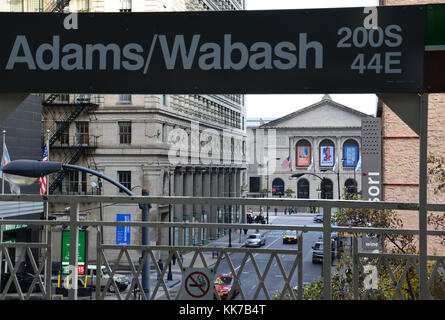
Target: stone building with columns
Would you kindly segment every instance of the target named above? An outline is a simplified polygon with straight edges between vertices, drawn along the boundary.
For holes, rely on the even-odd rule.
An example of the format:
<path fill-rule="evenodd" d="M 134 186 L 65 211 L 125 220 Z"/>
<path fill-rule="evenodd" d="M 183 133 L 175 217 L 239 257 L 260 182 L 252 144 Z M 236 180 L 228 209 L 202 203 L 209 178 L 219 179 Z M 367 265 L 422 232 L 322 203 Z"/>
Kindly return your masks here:
<path fill-rule="evenodd" d="M 83 166 L 100 172 L 118 181 L 136 194 L 141 194 L 141 188 L 148 188 L 151 196 L 240 196 L 242 186 L 246 184 L 245 157 L 246 140 L 244 96 L 233 94 L 220 95 L 94 94 L 42 94 L 42 141 L 49 141 L 49 159 Z M 29 1 L 13 1 L 0 0 L 0 10 L 20 12 L 128 12 L 227 10 L 245 10 L 245 0 L 128 0 L 124 1 L 92 0 L 74 0 L 67 2 L 49 0 Z M 241 216 L 239 208 L 208 206 L 178 205 L 170 206 L 153 204 L 150 210 L 150 221 L 220 222 L 239 221 Z M 114 186 L 91 175 L 74 170 L 49 176 L 49 194 L 89 195 L 94 194 L 109 195 L 125 195 Z M 84 203 L 80 209 L 80 220 L 95 220 L 116 221 L 121 214 L 130 215 L 131 221 L 142 221 L 141 209 L 136 205 Z M 172 244 L 199 245 L 224 234 L 227 230 L 214 230 L 204 231 L 181 228 L 172 232 Z M 150 229 L 150 241 L 152 245 L 169 245 L 168 229 Z M 68 219 L 67 204 L 50 204 L 49 214 L 60 220 Z M 96 229 L 88 231 L 88 259 L 93 262 L 96 258 Z M 107 244 L 117 244 L 117 231 L 115 227 L 103 227 L 103 241 Z M 141 244 L 142 233 L 141 228 L 131 228 L 130 244 Z M 55 245 L 53 253 L 56 262 L 60 257 L 61 233 L 55 233 L 53 239 Z M 180 155 L 178 160 L 175 154 L 176 150 Z M 56 6 L 63 3 L 63 9 Z M 140 257 L 138 252 L 134 258 Z"/>
<path fill-rule="evenodd" d="M 266 121 L 248 119 L 248 187 L 247 196 L 261 197 L 268 192 L 268 197 L 286 197 L 314 199 L 338 199 L 343 197 L 345 192 L 357 192 L 361 190 L 361 172 L 359 162 L 361 155 L 361 119 L 370 116 L 333 101 L 329 95 L 324 95 L 320 101 L 279 118 Z M 303 174 L 299 177 L 291 177 L 295 174 Z M 299 210 L 309 210 L 307 207 Z"/>

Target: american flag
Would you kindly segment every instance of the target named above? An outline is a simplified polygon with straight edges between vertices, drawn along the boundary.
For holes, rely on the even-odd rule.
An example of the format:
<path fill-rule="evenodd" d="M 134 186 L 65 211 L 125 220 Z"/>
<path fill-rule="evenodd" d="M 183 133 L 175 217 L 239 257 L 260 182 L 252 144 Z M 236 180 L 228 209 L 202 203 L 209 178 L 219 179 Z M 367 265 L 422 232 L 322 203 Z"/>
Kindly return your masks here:
<path fill-rule="evenodd" d="M 40 190 L 40 194 L 42 195 L 46 194 L 47 186 L 47 176 L 46 176 L 39 178 Z M 48 161 L 48 144 L 46 144 L 44 150 L 42 162 L 43 161 L 45 162 Z"/>
<path fill-rule="evenodd" d="M 290 162 L 290 156 L 288 156 L 283 162 L 281 165 L 283 169 L 285 169 L 289 166 Z"/>

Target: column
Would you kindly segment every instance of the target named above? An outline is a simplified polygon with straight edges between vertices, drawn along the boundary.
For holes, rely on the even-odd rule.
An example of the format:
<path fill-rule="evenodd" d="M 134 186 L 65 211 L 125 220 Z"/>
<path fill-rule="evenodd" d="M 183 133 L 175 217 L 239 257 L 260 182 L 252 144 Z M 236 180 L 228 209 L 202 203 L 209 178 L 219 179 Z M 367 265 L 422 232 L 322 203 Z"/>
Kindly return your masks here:
<path fill-rule="evenodd" d="M 184 170 L 182 168 L 175 170 L 174 181 L 174 196 L 184 196 L 183 184 L 184 186 Z M 178 222 L 183 220 L 183 216 L 184 208 L 183 204 L 175 204 L 173 210 L 174 208 L 173 222 Z M 180 233 L 182 233 L 178 227 L 173 227 L 173 239 L 172 241 L 173 245 L 178 245 L 182 244 Z"/>
<path fill-rule="evenodd" d="M 219 168 L 218 175 L 218 186 L 217 197 L 224 197 L 225 176 L 224 168 Z M 218 224 L 223 222 L 224 214 L 224 206 L 222 205 L 217 205 L 217 220 Z M 217 233 L 217 237 L 221 237 L 222 236 L 221 232 L 222 230 L 218 228 Z"/>
<path fill-rule="evenodd" d="M 237 179 L 236 174 L 238 170 L 235 168 L 231 169 L 230 170 L 230 194 L 229 192 L 230 197 L 237 197 Z M 237 218 L 236 211 L 238 206 L 234 204 L 229 206 L 229 211 L 230 217 L 229 222 L 233 224 L 238 222 L 236 218 Z M 233 229 L 232 232 L 234 231 Z"/>
<path fill-rule="evenodd" d="M 224 197 L 230 197 L 231 195 L 232 185 L 231 172 L 231 168 L 228 168 L 224 169 Z M 230 212 L 231 207 L 229 205 L 225 205 L 223 206 L 224 210 L 224 217 L 223 222 L 228 224 L 231 220 L 230 219 L 231 210 Z M 229 229 L 224 229 L 224 235 L 227 234 L 228 230 Z"/>
<path fill-rule="evenodd" d="M 210 196 L 213 197 L 218 197 L 218 189 L 219 183 L 218 176 L 218 168 L 211 168 L 209 172 L 210 179 L 211 185 Z M 217 216 L 218 218 L 218 206 L 214 204 L 210 206 L 210 210 L 208 220 L 211 223 L 217 223 L 218 221 Z M 209 230 L 209 238 L 213 240 L 217 237 L 216 233 L 216 229 L 213 228 Z"/>
<path fill-rule="evenodd" d="M 195 169 L 194 178 L 194 187 L 193 185 L 194 193 L 194 197 L 202 197 L 202 186 L 203 172 L 201 168 L 197 169 Z M 198 223 L 201 222 L 202 212 L 202 204 L 195 204 L 194 206 L 193 215 L 195 220 L 194 221 Z M 194 228 L 193 233 L 193 245 L 199 245 L 201 244 L 202 230 L 201 228 Z"/>
<path fill-rule="evenodd" d="M 211 175 L 210 168 L 206 168 L 208 169 L 204 173 L 203 171 L 202 180 L 202 196 L 205 197 L 210 197 L 211 195 Z M 201 222 L 204 223 L 209 223 L 210 217 L 210 205 L 206 204 L 202 206 L 201 217 Z M 202 233 L 202 244 L 204 245 L 208 243 L 209 235 L 209 228 L 204 228 L 206 229 L 201 229 Z"/>
<path fill-rule="evenodd" d="M 243 172 L 239 169 L 235 169 L 235 197 L 240 198 L 241 196 L 241 188 L 242 184 L 241 180 L 241 172 Z M 236 205 L 236 213 L 237 218 L 235 222 L 240 223 L 244 221 L 241 219 L 241 207 L 240 205 Z"/>
<path fill-rule="evenodd" d="M 184 196 L 189 197 L 193 197 L 193 177 L 195 169 L 188 167 L 185 173 L 184 182 Z M 193 213 L 193 204 L 184 204 L 183 222 L 190 221 L 188 222 L 192 221 Z M 191 232 L 190 228 L 184 228 L 184 245 L 189 245 L 193 242 L 190 241 L 192 240 L 191 237 L 192 232 Z"/>

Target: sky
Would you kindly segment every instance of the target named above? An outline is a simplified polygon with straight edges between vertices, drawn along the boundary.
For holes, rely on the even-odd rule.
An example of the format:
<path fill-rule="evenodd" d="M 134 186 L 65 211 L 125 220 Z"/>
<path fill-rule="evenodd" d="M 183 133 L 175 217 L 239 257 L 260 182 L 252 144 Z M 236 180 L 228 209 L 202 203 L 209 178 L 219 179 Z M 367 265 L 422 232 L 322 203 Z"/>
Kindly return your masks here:
<path fill-rule="evenodd" d="M 246 113 L 246 118 L 277 118 L 285 115 L 317 102 L 320 101 L 324 94 L 292 94 L 280 95 L 268 94 L 266 95 L 245 95 Z M 378 6 L 379 0 L 246 0 L 246 10 L 253 10 L 295 9 L 317 8 L 348 7 L 357 7 Z M 375 94 L 330 94 L 332 99 L 337 102 L 367 114 L 375 115 L 377 102 L 377 98 Z"/>

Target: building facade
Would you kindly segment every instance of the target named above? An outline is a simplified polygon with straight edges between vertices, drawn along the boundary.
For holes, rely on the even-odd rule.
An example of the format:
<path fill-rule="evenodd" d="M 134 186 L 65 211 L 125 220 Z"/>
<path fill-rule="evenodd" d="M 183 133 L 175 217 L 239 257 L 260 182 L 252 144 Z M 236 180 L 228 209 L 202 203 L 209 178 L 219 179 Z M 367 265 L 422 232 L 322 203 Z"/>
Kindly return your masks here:
<path fill-rule="evenodd" d="M 42 130 L 41 115 L 42 106 L 41 105 L 40 97 L 36 95 L 30 95 L 10 114 L 0 124 L 0 129 L 5 133 L 5 143 L 11 160 L 24 159 L 29 159 L 38 160 L 41 156 L 41 134 Z M 44 210 L 43 202 L 2 202 L 0 205 L 0 220 L 6 220 L 10 219 L 17 220 L 25 220 L 29 219 L 38 220 L 43 216 Z M 21 224 L 2 225 L 0 234 L 2 234 L 2 241 L 11 243 L 18 242 L 39 242 L 42 238 L 41 227 L 28 225 Z M 19 263 L 19 259 L 23 252 L 21 248 L 8 248 L 8 254 L 13 265 Z M 20 186 L 20 193 L 25 194 L 39 194 L 39 184 L 36 182 L 29 186 Z M 32 272 L 31 262 L 29 255 L 25 254 L 18 270 L 19 272 L 23 271 Z M 5 256 L 3 254 L 0 261 L 0 273 L 10 273 Z M 4 195 L 11 193 L 9 182 L 5 181 L 2 185 Z M 31 251 L 35 260 L 38 261 L 38 253 L 36 249 L 32 249 Z"/>
<path fill-rule="evenodd" d="M 321 101 L 277 119 L 262 123 L 248 118 L 248 123 L 253 125 L 247 128 L 249 149 L 248 154 L 248 175 L 249 183 L 247 195 L 261 197 L 266 194 L 270 197 L 291 197 L 307 199 L 338 199 L 343 197 L 345 192 L 356 193 L 361 190 L 361 172 L 359 162 L 361 155 L 361 119 L 372 117 L 333 101 L 329 95 L 324 95 Z M 308 208 L 300 208 L 300 210 L 311 210 Z"/>
<path fill-rule="evenodd" d="M 152 196 L 241 196 L 241 186 L 246 185 L 245 156 L 246 137 L 244 96 L 240 95 L 212 95 L 98 94 L 42 94 L 42 138 L 50 144 L 49 160 L 79 165 L 98 171 L 118 181 L 136 194 L 141 194 L 142 188 L 147 188 Z M 0 8 L 5 11 L 58 12 L 143 12 L 213 10 L 241 10 L 245 8 L 244 0 L 91 0 L 53 1 L 3 0 Z M 227 222 L 241 220 L 240 208 L 209 206 L 177 205 L 173 206 L 153 204 L 150 210 L 150 221 Z M 50 176 L 48 193 L 78 195 L 87 194 L 124 195 L 115 186 L 101 181 L 95 176 L 76 171 L 68 171 Z M 211 230 L 207 233 L 194 230 L 173 230 L 171 241 L 166 228 L 151 231 L 151 245 L 199 245 L 224 234 L 225 230 Z M 105 204 L 101 206 L 84 203 L 80 209 L 80 219 L 116 221 L 119 214 L 130 215 L 131 221 L 142 221 L 142 215 L 139 206 Z M 62 204 L 51 204 L 49 212 L 60 220 L 68 219 L 68 209 Z M 89 254 L 90 261 L 95 260 L 95 230 L 88 230 Z M 116 244 L 116 229 L 104 227 L 104 243 Z M 141 244 L 142 231 L 132 227 L 130 236 L 132 244 Z M 57 246 L 61 243 L 60 236 L 54 235 L 54 242 Z M 54 253 L 57 260 L 60 250 L 55 249 Z"/>
<path fill-rule="evenodd" d="M 419 153 L 420 143 L 419 136 L 386 105 L 379 100 L 378 116 L 382 118 L 382 158 L 383 180 L 383 201 L 419 202 Z M 443 141 L 445 134 L 445 119 L 443 112 L 445 105 L 445 94 L 429 94 L 428 105 L 428 152 L 437 156 L 445 156 Z M 434 180 L 433 176 L 429 175 L 427 203 L 445 203 L 445 196 L 442 192 L 436 193 L 435 189 L 438 185 Z M 405 228 L 418 229 L 418 211 L 399 211 Z M 407 5 L 445 3 L 443 0 L 422 1 L 418 0 L 381 0 L 379 5 Z M 445 249 L 438 237 L 428 236 L 428 254 L 445 253 Z M 433 228 L 429 224 L 428 228 Z"/>

